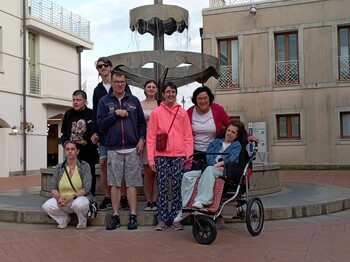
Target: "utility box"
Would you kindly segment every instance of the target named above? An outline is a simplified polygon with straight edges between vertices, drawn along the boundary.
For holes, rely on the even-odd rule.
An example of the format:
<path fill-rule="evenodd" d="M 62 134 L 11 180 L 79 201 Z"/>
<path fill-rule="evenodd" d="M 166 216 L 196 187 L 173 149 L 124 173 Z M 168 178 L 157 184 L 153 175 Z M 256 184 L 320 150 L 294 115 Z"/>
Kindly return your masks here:
<path fill-rule="evenodd" d="M 258 146 L 258 153 L 255 160 L 254 159 L 254 163 L 266 163 L 268 162 L 267 141 L 266 126 L 266 122 L 249 122 L 248 125 L 248 132 L 258 138 L 259 141 Z M 253 146 L 249 146 L 249 151 L 251 154 L 253 150 Z"/>

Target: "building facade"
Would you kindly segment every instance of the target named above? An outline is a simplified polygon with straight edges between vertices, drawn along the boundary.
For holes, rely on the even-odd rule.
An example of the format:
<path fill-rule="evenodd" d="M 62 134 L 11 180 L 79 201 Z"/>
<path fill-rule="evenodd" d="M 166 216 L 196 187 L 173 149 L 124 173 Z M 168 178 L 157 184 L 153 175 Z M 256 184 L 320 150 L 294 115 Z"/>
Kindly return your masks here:
<path fill-rule="evenodd" d="M 61 121 L 65 110 L 71 107 L 71 98 L 72 92 L 81 87 L 80 61 L 82 50 L 92 50 L 93 44 L 90 40 L 90 29 L 89 22 L 67 10 L 47 0 L 16 0 L 12 1 L 1 1 L 0 8 L 0 94 L 1 98 L 0 109 L 0 177 L 36 172 L 41 168 L 56 164 L 62 156 L 62 150 L 58 145 Z"/>
<path fill-rule="evenodd" d="M 283 166 L 302 168 L 349 168 L 350 137 L 350 1 L 336 0 L 282 0 L 260 1 L 235 1 L 211 0 L 209 8 L 203 10 L 203 32 L 202 36 L 203 52 L 216 56 L 220 59 L 221 75 L 219 79 L 211 79 L 207 84 L 215 91 L 216 101 L 224 106 L 231 117 L 238 117 L 245 122 L 266 122 L 267 146 L 270 161 L 279 163 Z"/>

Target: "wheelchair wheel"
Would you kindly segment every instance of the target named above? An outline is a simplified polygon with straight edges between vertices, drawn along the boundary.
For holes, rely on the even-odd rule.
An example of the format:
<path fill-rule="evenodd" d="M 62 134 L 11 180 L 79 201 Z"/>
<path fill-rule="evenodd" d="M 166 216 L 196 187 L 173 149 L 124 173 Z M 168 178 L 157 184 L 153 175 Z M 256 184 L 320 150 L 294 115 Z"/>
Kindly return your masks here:
<path fill-rule="evenodd" d="M 212 243 L 216 238 L 217 234 L 217 231 L 215 223 L 210 217 L 203 216 L 199 215 L 201 216 L 195 216 L 194 219 L 194 224 L 192 228 L 192 232 L 193 236 L 198 243 L 208 245 Z"/>
<path fill-rule="evenodd" d="M 260 234 L 262 230 L 264 222 L 264 210 L 262 202 L 259 197 L 254 197 L 250 199 L 249 200 L 247 204 L 246 215 L 246 225 L 249 232 L 252 236 L 256 236 Z"/>

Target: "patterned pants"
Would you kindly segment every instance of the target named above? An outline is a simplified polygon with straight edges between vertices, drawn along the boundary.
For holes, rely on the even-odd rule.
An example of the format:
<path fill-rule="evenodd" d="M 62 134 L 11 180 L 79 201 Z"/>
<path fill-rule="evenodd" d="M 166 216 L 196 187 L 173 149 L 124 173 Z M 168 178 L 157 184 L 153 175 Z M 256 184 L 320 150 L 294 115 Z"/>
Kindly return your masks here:
<path fill-rule="evenodd" d="M 159 156 L 155 158 L 155 162 L 157 169 L 156 175 L 158 196 L 158 203 L 157 218 L 158 222 L 172 223 L 174 219 L 179 211 L 182 207 L 181 194 L 181 187 L 183 172 L 181 169 L 181 164 L 187 157 L 165 157 Z M 172 199 L 170 212 L 168 206 L 168 198 L 169 178 L 171 179 L 171 183 Z"/>

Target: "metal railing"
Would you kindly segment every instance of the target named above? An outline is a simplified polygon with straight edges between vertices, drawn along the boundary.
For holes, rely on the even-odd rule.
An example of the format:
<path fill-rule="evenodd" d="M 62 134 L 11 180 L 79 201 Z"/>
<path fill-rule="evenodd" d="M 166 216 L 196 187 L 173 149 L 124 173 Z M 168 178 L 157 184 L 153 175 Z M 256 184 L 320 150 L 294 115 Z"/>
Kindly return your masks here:
<path fill-rule="evenodd" d="M 265 2 L 269 0 L 209 0 L 209 6 L 210 8 L 215 7 L 220 7 L 234 5 L 248 4 L 252 3 Z"/>
<path fill-rule="evenodd" d="M 82 39 L 90 41 L 90 22 L 77 15 L 50 1 L 46 0 L 27 0 L 27 15 L 31 16 L 43 21 Z"/>
<path fill-rule="evenodd" d="M 32 94 L 40 95 L 41 93 L 41 71 L 30 68 L 29 90 L 29 93 Z"/>
<path fill-rule="evenodd" d="M 339 60 L 339 81 L 349 81 L 350 79 L 350 56 L 343 56 L 338 58 Z"/>
<path fill-rule="evenodd" d="M 221 74 L 219 80 L 219 88 L 222 89 L 226 89 L 239 88 L 239 70 L 238 66 L 220 66 L 220 70 Z"/>
<path fill-rule="evenodd" d="M 275 62 L 275 69 L 276 85 L 281 85 L 298 84 L 299 82 L 299 75 L 298 71 L 299 65 L 299 61 L 297 60 L 291 60 L 289 61 L 281 61 Z"/>

